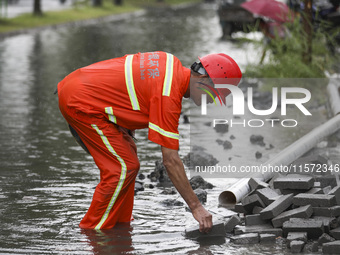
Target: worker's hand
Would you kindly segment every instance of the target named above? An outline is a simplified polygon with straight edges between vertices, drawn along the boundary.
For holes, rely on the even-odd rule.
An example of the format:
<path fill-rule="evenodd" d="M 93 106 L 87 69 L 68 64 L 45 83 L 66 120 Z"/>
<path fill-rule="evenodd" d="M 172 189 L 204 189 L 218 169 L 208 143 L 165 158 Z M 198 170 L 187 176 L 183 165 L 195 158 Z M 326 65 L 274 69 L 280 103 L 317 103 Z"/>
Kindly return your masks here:
<path fill-rule="evenodd" d="M 199 206 L 193 210 L 192 211 L 193 216 L 199 223 L 199 231 L 203 233 L 209 233 L 213 225 L 212 220 L 212 215 L 201 205 Z"/>

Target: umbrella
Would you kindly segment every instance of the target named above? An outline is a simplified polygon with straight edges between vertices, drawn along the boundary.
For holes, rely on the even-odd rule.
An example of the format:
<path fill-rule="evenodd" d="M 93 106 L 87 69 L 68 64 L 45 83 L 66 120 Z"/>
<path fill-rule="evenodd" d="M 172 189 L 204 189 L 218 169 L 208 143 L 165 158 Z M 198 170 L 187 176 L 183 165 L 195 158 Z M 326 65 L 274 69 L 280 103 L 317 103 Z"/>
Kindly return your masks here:
<path fill-rule="evenodd" d="M 285 3 L 276 1 L 277 0 L 251 0 L 241 4 L 242 7 L 252 13 L 261 16 L 266 17 L 273 20 L 277 22 L 283 23 L 288 21 L 292 21 L 292 13 L 291 13 L 289 8 Z"/>

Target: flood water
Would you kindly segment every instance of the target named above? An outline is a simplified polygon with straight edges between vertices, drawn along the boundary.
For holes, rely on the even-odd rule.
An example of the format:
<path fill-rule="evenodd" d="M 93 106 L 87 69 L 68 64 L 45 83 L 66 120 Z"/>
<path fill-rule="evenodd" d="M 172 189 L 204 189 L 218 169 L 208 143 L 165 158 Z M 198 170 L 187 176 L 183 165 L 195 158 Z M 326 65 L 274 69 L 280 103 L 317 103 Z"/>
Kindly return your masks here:
<path fill-rule="evenodd" d="M 98 61 L 131 53 L 159 50 L 170 52 L 177 56 L 185 66 L 189 66 L 199 56 L 214 52 L 224 52 L 235 58 L 243 70 L 249 61 L 258 61 L 259 57 L 252 44 L 220 41 L 221 33 L 214 5 L 203 4 L 192 7 L 174 10 L 168 9 L 152 9 L 143 14 L 114 22 L 99 22 L 98 24 L 69 26 L 9 37 L 0 41 L 0 216 L 0 253 L 7 254 L 172 254 L 284 254 L 279 245 L 236 246 L 229 243 L 201 243 L 183 238 L 184 229 L 197 224 L 184 206 L 169 207 L 162 204 L 164 200 L 170 198 L 182 201 L 179 195 L 161 195 L 162 188 L 147 188 L 136 195 L 133 215 L 135 220 L 128 226 L 120 226 L 112 230 L 104 231 L 82 231 L 77 225 L 89 207 L 95 187 L 99 180 L 99 172 L 91 158 L 77 145 L 70 134 L 57 106 L 57 97 L 53 93 L 58 82 L 69 73 L 78 68 Z M 154 162 L 162 157 L 159 146 L 147 141 L 147 130 L 139 130 L 137 134 L 141 172 L 147 174 L 154 168 Z M 236 181 L 233 179 L 209 179 L 217 186 L 208 193 L 207 208 L 217 208 L 217 196 L 223 189 Z M 190 150 L 190 125 L 182 124 L 182 118 L 180 127 L 181 141 L 180 156 L 185 156 Z M 294 134 L 280 135 L 272 141 L 277 149 L 294 140 Z M 315 126 L 326 118 L 319 110 L 315 116 Z M 242 156 L 249 158 L 254 156 L 254 150 L 242 151 Z M 185 103 L 184 110 L 188 110 L 190 105 Z M 145 184 L 152 183 L 146 178 Z M 314 127 L 306 126 L 307 131 Z"/>

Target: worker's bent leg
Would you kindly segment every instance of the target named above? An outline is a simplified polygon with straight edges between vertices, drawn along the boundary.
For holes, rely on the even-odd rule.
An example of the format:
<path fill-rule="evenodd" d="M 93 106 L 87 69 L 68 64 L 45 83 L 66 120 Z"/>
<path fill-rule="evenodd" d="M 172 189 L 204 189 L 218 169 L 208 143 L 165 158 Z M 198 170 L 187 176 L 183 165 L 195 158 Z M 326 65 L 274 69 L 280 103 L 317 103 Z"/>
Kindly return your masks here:
<path fill-rule="evenodd" d="M 136 151 L 136 146 L 131 136 L 117 128 L 115 125 L 103 118 L 93 118 L 85 116 L 77 116 L 71 117 L 62 112 L 70 125 L 74 128 L 94 159 L 95 162 L 100 170 L 100 182 L 96 188 L 94 193 L 92 202 L 88 211 L 80 223 L 80 228 L 101 229 L 106 229 L 114 227 L 117 222 L 127 222 L 131 220 L 133 207 L 135 179 L 139 169 L 139 163 Z"/>

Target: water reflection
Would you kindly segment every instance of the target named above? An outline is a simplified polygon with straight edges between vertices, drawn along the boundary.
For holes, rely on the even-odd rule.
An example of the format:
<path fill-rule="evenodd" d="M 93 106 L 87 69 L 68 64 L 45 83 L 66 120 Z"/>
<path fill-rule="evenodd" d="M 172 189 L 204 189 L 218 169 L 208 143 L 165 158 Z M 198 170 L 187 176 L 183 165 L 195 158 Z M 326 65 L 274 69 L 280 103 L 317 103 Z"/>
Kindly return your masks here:
<path fill-rule="evenodd" d="M 91 245 L 93 254 L 99 254 L 103 255 L 110 254 L 132 254 L 134 250 L 132 243 L 132 239 L 131 237 L 133 229 L 129 223 L 118 223 L 114 229 L 106 230 L 88 230 L 82 229 L 81 232 L 82 234 L 86 235 L 89 244 Z"/>

